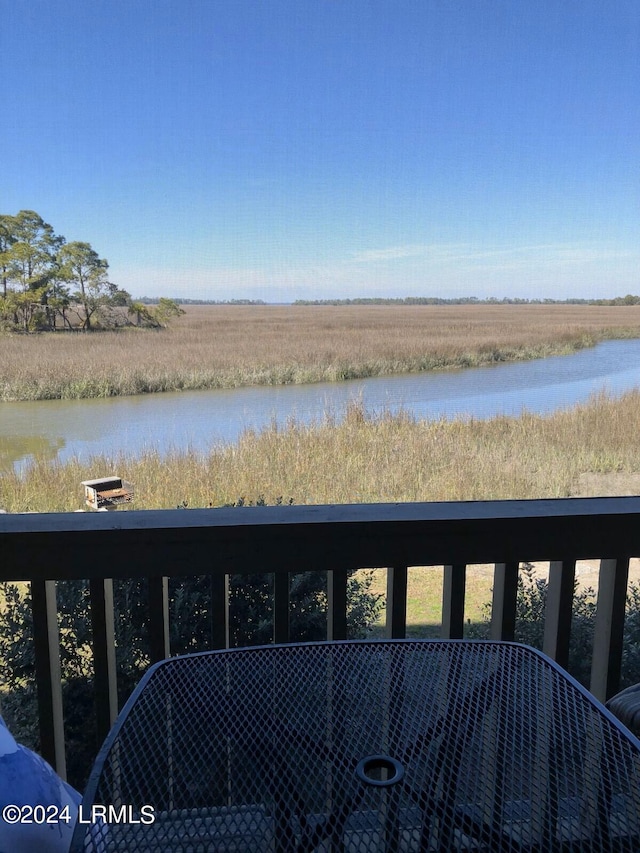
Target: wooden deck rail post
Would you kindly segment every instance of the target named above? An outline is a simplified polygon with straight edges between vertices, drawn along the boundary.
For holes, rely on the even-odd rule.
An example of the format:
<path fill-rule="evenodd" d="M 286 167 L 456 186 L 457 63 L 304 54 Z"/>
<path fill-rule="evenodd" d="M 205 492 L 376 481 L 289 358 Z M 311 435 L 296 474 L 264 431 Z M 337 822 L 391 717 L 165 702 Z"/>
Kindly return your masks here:
<path fill-rule="evenodd" d="M 229 609 L 229 576 L 225 574 L 212 574 L 210 578 L 211 598 L 211 649 L 222 649 L 229 648 L 230 640 Z"/>
<path fill-rule="evenodd" d="M 629 564 L 628 557 L 619 559 L 602 559 L 600 566 L 598 596 L 594 635 L 590 690 L 597 698 L 604 702 L 618 691 L 620 681 L 625 611 Z"/>
<path fill-rule="evenodd" d="M 65 753 L 59 635 L 55 582 L 50 580 L 32 580 L 31 587 L 36 684 L 39 722 L 40 752 L 62 778 L 66 780 L 66 762 Z"/>
<path fill-rule="evenodd" d="M 95 684 L 96 730 L 98 745 L 102 743 L 116 719 L 118 712 L 118 705 L 115 645 L 113 580 L 93 577 L 89 583 L 91 607 L 91 619 L 93 639 L 93 653 Z"/>
<path fill-rule="evenodd" d="M 466 564 L 444 565 L 443 603 L 442 610 L 442 637 L 448 639 L 462 639 L 464 634 L 464 614 L 466 571 Z"/>
<path fill-rule="evenodd" d="M 273 619 L 273 639 L 275 643 L 285 643 L 289 642 L 290 636 L 290 576 L 289 572 L 275 572 L 273 578 L 273 592 L 274 596 Z"/>
<path fill-rule="evenodd" d="M 347 638 L 347 590 L 348 572 L 344 570 L 329 570 L 327 574 L 327 601 L 328 609 L 327 640 L 343 640 Z"/>
<path fill-rule="evenodd" d="M 498 640 L 513 641 L 515 634 L 515 624 L 517 597 L 517 586 L 519 565 L 517 561 L 507 563 L 496 563 L 494 567 L 494 581 L 492 602 L 490 636 L 492 640 Z"/>
<path fill-rule="evenodd" d="M 149 577 L 148 587 L 149 593 L 149 644 L 150 660 L 152 664 L 169 657 L 170 653 L 169 605 L 168 598 L 168 577 Z"/>
<path fill-rule="evenodd" d="M 387 589 L 385 634 L 388 639 L 402 639 L 406 637 L 407 588 L 408 574 L 408 567 L 401 564 L 387 568 Z"/>
<path fill-rule="evenodd" d="M 543 651 L 564 668 L 568 666 L 574 590 L 575 586 L 575 560 L 571 561 L 551 561 L 549 568 L 549 576 L 545 615 L 543 643 Z"/>

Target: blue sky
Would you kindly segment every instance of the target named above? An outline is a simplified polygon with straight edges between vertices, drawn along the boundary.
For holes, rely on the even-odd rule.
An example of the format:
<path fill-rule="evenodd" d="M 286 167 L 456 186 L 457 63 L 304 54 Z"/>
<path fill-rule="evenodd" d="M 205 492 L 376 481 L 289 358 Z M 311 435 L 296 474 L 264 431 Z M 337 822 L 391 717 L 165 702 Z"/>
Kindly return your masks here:
<path fill-rule="evenodd" d="M 110 262 L 111 279 L 136 295 L 169 295 L 211 299 L 260 298 L 270 301 L 354 296 L 609 296 L 640 291 L 640 3 L 630 0 L 260 0 L 17 0 L 3 4 L 0 46 L 3 127 L 0 136 L 0 213 L 33 208 L 69 240 L 86 240 Z"/>

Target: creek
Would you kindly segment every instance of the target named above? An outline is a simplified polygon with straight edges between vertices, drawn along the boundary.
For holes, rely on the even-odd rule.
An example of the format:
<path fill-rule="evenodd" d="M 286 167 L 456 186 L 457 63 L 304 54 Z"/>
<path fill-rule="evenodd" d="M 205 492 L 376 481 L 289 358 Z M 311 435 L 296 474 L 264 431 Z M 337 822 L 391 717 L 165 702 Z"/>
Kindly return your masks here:
<path fill-rule="evenodd" d="M 189 448 L 202 453 L 218 443 L 234 443 L 246 429 L 260 430 L 274 421 L 283 426 L 291 418 L 306 423 L 322 420 L 327 412 L 339 418 L 350 402 L 361 401 L 370 413 L 405 410 L 418 418 L 444 418 L 469 417 L 484 419 L 500 414 L 518 415 L 524 410 L 543 414 L 584 402 L 602 390 L 615 396 L 640 386 L 640 340 L 606 341 L 572 354 L 531 361 L 499 364 L 490 367 L 388 376 L 343 382 L 308 385 L 271 386 L 95 399 L 0 403 L 0 469 L 23 468 L 35 454 L 64 461 L 74 457 L 138 455 L 147 450 L 156 450 L 162 454 Z"/>

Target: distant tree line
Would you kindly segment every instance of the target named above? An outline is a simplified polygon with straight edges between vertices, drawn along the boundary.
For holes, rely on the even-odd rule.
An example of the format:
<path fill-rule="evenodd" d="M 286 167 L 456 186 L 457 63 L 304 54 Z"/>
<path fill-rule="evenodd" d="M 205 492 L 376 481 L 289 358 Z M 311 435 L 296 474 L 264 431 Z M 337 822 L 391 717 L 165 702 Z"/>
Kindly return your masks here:
<path fill-rule="evenodd" d="M 556 304 L 612 306 L 640 304 L 640 296 L 629 294 L 607 299 L 570 298 L 562 300 L 549 298 L 539 299 L 530 299 L 514 297 L 504 297 L 500 299 L 492 297 L 482 299 L 474 296 L 453 298 L 425 297 L 388 298 L 380 297 L 364 297 L 348 299 L 297 300 L 292 304 L 299 305 L 331 305 L 335 306 L 352 305 L 464 305 L 473 304 L 492 305 L 507 304 L 522 305 L 526 304 L 539 305 Z"/>
<path fill-rule="evenodd" d="M 132 299 L 130 294 L 108 280 L 108 261 L 101 258 L 88 242 L 68 242 L 34 211 L 22 210 L 14 215 L 0 214 L 0 329 L 26 332 L 80 329 L 84 331 L 130 325 L 154 327 L 164 326 L 173 317 L 185 312 L 172 300 L 162 298 L 154 309 Z"/>

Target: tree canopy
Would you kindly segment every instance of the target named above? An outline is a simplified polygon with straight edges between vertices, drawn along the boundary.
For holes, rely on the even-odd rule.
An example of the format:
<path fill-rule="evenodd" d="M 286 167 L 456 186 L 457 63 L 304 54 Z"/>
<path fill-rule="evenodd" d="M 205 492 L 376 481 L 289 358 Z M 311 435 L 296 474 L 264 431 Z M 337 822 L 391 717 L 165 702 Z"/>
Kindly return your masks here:
<path fill-rule="evenodd" d="M 98 255 L 89 242 L 68 242 L 33 210 L 21 210 L 16 215 L 0 214 L 0 329 L 25 332 L 81 329 L 85 331 L 129 325 L 161 327 L 183 312 L 173 300 L 163 298 L 157 307 L 142 306 L 144 310 L 139 312 L 129 293 L 110 281 L 108 277 L 109 262 Z"/>

